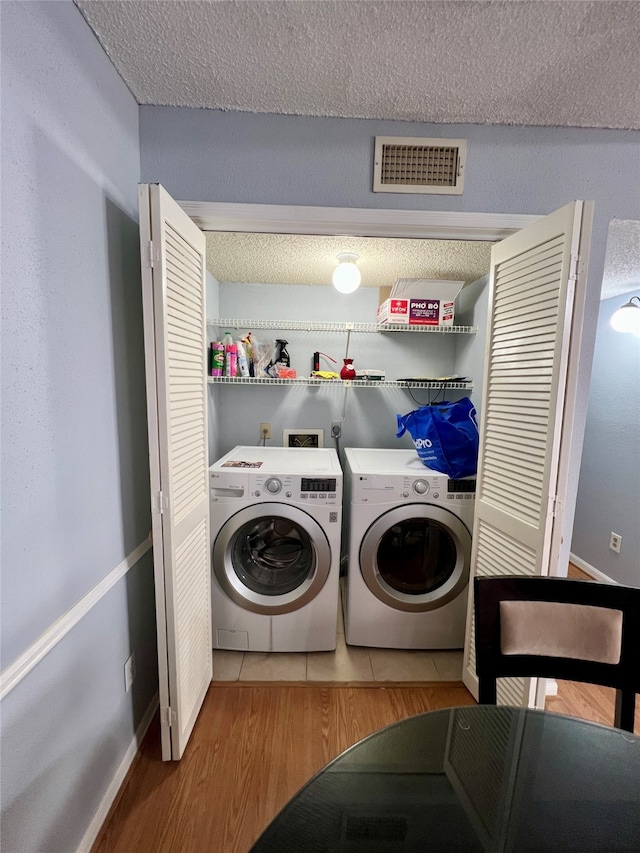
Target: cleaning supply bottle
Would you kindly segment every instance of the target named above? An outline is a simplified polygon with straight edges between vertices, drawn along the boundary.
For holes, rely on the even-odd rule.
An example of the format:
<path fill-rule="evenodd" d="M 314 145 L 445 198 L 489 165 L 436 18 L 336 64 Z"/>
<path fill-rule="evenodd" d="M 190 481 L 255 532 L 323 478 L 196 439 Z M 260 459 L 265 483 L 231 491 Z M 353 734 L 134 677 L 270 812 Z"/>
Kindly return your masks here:
<path fill-rule="evenodd" d="M 249 332 L 242 340 L 243 345 L 246 355 L 248 363 L 249 371 L 249 376 L 252 377 L 254 376 L 254 370 L 252 344 L 251 338 L 253 333 Z"/>
<path fill-rule="evenodd" d="M 229 347 L 234 345 L 233 337 L 231 331 L 225 331 L 223 336 L 222 341 L 224 348 L 224 364 L 223 375 L 228 376 L 235 376 L 235 370 L 234 373 L 229 373 Z"/>
<path fill-rule="evenodd" d="M 288 342 L 282 339 L 276 339 L 276 351 L 274 361 L 276 364 L 280 364 L 286 367 L 290 367 L 290 357 L 286 349 Z"/>
<path fill-rule="evenodd" d="M 249 377 L 249 366 L 246 351 L 242 341 L 237 341 L 235 342 L 237 353 L 237 358 L 238 374 L 242 377 Z"/>
<path fill-rule="evenodd" d="M 225 366 L 224 375 L 230 377 L 235 377 L 237 374 L 237 348 L 236 344 L 232 342 L 233 343 L 227 345 L 225 349 Z"/>
<path fill-rule="evenodd" d="M 224 371 L 225 351 L 224 343 L 219 342 L 213 342 L 210 346 L 211 350 L 210 357 L 210 376 L 222 376 Z"/>

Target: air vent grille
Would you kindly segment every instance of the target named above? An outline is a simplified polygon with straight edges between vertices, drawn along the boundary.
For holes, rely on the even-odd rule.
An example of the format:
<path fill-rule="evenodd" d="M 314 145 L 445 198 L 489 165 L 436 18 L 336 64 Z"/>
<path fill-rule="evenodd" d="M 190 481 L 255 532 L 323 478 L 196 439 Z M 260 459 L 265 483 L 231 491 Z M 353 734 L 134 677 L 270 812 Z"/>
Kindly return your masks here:
<path fill-rule="evenodd" d="M 466 158 L 466 140 L 392 137 L 376 137 L 373 192 L 449 194 L 462 194 L 464 162 Z"/>

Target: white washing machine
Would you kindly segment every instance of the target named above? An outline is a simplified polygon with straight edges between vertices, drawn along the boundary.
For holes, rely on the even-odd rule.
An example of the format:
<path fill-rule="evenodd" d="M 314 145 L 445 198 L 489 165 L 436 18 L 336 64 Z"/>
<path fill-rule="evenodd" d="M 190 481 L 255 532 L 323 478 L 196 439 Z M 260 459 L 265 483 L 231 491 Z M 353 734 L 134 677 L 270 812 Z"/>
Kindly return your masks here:
<path fill-rule="evenodd" d="M 395 450 L 346 448 L 345 453 L 345 509 L 344 548 L 348 548 L 347 573 L 344 583 L 345 640 L 348 644 L 369 647 L 412 649 L 461 649 L 464 643 L 473 518 L 475 501 L 475 477 L 452 481 L 447 475 L 425 468 L 414 450 Z"/>
<path fill-rule="evenodd" d="M 342 502 L 342 470 L 335 450 L 254 446 L 237 446 L 210 467 L 210 488 L 212 559 L 212 620 L 214 648 L 270 652 L 304 652 L 336 649 Z"/>

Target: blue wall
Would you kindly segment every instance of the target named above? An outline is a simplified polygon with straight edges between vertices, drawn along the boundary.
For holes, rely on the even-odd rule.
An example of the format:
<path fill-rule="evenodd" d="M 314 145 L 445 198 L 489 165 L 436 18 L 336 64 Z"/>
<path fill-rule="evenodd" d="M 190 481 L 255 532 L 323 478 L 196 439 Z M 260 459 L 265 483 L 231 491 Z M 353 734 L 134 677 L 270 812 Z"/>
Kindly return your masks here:
<path fill-rule="evenodd" d="M 629 298 L 628 294 L 603 301 L 600 308 L 576 510 L 572 551 L 581 560 L 618 582 L 640 587 L 640 338 L 614 331 L 610 325 L 611 315 Z M 620 555 L 608 549 L 611 531 L 623 536 Z"/>
<path fill-rule="evenodd" d="M 640 177 L 639 132 L 559 128 L 453 125 L 240 113 L 183 108 L 142 106 L 140 110 L 142 180 L 160 181 L 175 198 L 185 200 L 398 209 L 463 211 L 532 214 L 546 214 L 575 198 L 596 199 L 599 213 L 607 222 L 613 217 L 635 219 L 638 208 L 637 188 Z M 379 135 L 413 136 L 468 139 L 464 192 L 461 196 L 372 193 L 374 136 Z"/>
<path fill-rule="evenodd" d="M 238 444 L 257 444 L 260 437 L 260 422 L 269 421 L 272 427 L 272 446 L 281 446 L 283 428 L 319 428 L 324 430 L 324 447 L 334 447 L 330 432 L 331 421 L 343 420 L 341 446 L 412 447 L 410 437 L 396 438 L 396 414 L 405 414 L 442 393 L 426 389 L 414 390 L 412 396 L 406 389 L 351 388 L 347 390 L 339 382 L 322 386 L 265 387 L 261 386 L 217 385 L 210 392 L 212 436 L 216 457 Z M 422 334 L 412 333 L 320 332 L 276 331 L 253 331 L 253 340 L 271 342 L 278 338 L 286 338 L 292 366 L 300 376 L 309 376 L 314 351 L 325 353 L 336 361 L 323 360 L 322 369 L 339 371 L 346 356 L 353 358 L 355 368 L 385 369 L 387 378 L 395 380 L 407 376 L 443 376 L 455 372 L 456 335 Z M 254 306 L 252 316 L 267 320 L 297 320 L 310 316 L 314 321 L 375 323 L 379 295 L 378 288 L 361 287 L 353 295 L 340 295 L 330 286 L 221 283 L 219 287 L 220 316 L 229 318 L 244 317 L 248 305 Z M 220 340 L 224 329 L 209 328 L 210 338 Z M 466 392 L 447 392 L 456 400 Z"/>
<path fill-rule="evenodd" d="M 441 125 L 401 122 L 253 114 L 165 107 L 142 107 L 140 112 L 142 180 L 160 182 L 176 199 L 224 202 L 524 214 L 546 214 L 577 198 L 595 201 L 584 331 L 578 377 L 578 399 L 569 468 L 569 492 L 565 511 L 561 565 L 568 561 L 590 375 L 609 220 L 640 218 L 640 133 L 631 131 L 473 125 Z M 457 138 L 469 140 L 463 196 L 408 195 L 371 192 L 375 135 Z"/>
<path fill-rule="evenodd" d="M 242 114 L 137 106 L 72 2 L 2 2 L 2 399 L 2 666 L 5 671 L 80 600 L 104 580 L 145 540 L 150 527 L 136 193 L 142 163 L 142 181 L 160 181 L 178 199 L 267 203 L 542 214 L 578 197 L 596 200 L 583 375 L 585 405 L 608 223 L 613 218 L 640 219 L 638 133 L 571 129 L 455 126 Z M 13 853 L 69 853 L 80 844 L 154 695 L 157 682 L 151 556 L 149 550 L 2 701 L 2 848 Z M 370 192 L 374 135 L 464 137 L 470 142 L 465 191 L 463 197 L 403 196 Z M 132 650 L 136 651 L 138 676 L 129 694 L 123 688 L 123 664 Z"/>
<path fill-rule="evenodd" d="M 138 107 L 78 11 L 71 2 L 2 2 L 2 44 L 2 667 L 4 672 L 147 539 L 150 527 L 148 466 L 137 201 L 139 173 Z M 157 689 L 152 560 L 148 550 L 2 701 L 2 849 L 14 853 L 68 853 L 78 847 L 109 786 Z M 125 694 L 123 666 L 131 651 L 136 652 L 137 676 L 132 689 Z"/>

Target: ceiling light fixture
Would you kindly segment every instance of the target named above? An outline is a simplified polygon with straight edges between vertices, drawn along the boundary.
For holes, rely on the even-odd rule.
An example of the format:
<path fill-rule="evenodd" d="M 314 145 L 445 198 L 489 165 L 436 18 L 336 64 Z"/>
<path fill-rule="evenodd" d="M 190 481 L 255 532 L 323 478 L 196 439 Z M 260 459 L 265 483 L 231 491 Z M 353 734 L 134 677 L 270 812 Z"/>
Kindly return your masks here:
<path fill-rule="evenodd" d="M 361 274 L 356 264 L 359 257 L 356 253 L 346 252 L 336 255 L 339 263 L 333 273 L 332 280 L 334 286 L 339 293 L 348 294 L 353 292 L 359 287 L 361 280 Z"/>
<path fill-rule="evenodd" d="M 611 318 L 611 325 L 613 329 L 619 332 L 636 334 L 640 336 L 640 297 L 634 295 L 630 300 L 617 309 Z M 638 300 L 638 305 L 634 304 L 633 300 Z"/>

